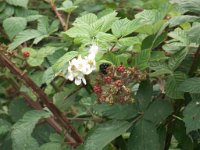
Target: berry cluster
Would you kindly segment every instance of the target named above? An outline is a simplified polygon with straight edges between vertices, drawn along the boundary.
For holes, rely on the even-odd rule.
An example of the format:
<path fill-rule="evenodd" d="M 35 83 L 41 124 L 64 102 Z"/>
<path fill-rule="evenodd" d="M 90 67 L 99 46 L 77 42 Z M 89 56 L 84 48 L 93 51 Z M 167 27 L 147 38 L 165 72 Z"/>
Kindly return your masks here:
<path fill-rule="evenodd" d="M 146 72 L 143 72 L 138 69 L 134 67 L 130 67 L 126 68 L 124 65 L 114 66 L 105 63 L 100 65 L 99 70 L 100 68 L 101 73 L 96 76 L 96 80 L 94 85 L 93 88 L 94 93 L 96 93 L 98 100 L 99 103 L 111 103 L 109 104 L 118 103 L 122 103 L 120 104 L 126 103 L 130 103 L 134 101 L 132 95 L 131 97 L 131 92 L 130 87 L 134 84 L 146 79 Z"/>

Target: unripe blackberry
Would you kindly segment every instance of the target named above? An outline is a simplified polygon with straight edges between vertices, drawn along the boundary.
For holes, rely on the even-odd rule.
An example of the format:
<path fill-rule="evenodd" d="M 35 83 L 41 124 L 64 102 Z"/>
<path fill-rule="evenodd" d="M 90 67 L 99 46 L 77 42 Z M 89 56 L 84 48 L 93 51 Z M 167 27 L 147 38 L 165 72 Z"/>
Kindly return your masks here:
<path fill-rule="evenodd" d="M 122 65 L 121 65 L 116 68 L 117 72 L 123 73 L 125 71 L 125 67 Z"/>
<path fill-rule="evenodd" d="M 116 86 L 119 87 L 123 85 L 123 82 L 120 80 L 116 80 L 115 83 Z"/>
<path fill-rule="evenodd" d="M 93 88 L 93 91 L 97 94 L 101 94 L 102 92 L 101 86 L 97 85 L 96 84 Z"/>
<path fill-rule="evenodd" d="M 110 84 L 112 82 L 112 78 L 109 76 L 105 76 L 104 78 L 104 82 L 108 84 Z"/>
<path fill-rule="evenodd" d="M 28 58 L 30 55 L 31 54 L 27 51 L 25 51 L 21 54 L 23 54 L 23 57 Z"/>

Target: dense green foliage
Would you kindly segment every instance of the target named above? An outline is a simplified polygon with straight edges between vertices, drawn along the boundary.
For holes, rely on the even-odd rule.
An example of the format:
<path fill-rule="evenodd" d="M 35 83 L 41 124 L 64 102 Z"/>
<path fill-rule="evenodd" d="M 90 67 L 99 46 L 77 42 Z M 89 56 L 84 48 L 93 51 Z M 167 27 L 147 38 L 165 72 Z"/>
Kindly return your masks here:
<path fill-rule="evenodd" d="M 194 0 L 74 0 L 0 0 L 0 150 L 68 150 L 72 149 L 83 150 L 200 150 L 200 145 L 200 71 L 200 0 Z"/>

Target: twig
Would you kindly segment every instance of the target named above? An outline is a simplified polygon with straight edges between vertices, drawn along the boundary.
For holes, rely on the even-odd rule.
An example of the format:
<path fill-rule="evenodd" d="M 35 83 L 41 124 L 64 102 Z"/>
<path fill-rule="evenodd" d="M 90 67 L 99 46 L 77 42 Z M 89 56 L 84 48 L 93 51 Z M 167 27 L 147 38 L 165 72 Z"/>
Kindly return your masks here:
<path fill-rule="evenodd" d="M 110 49 L 109 51 L 112 52 L 114 49 L 116 45 L 116 42 Z"/>
<path fill-rule="evenodd" d="M 29 105 L 33 108 L 37 110 L 43 110 L 43 109 L 39 103 L 32 100 L 32 98 L 30 98 L 27 94 L 23 92 L 19 92 L 19 88 L 20 89 L 18 84 L 11 78 L 5 78 L 12 86 L 17 92 L 17 94 L 21 95 Z M 46 121 L 54 128 L 57 133 L 61 134 L 62 132 L 62 127 L 53 119 L 55 118 L 50 117 L 52 118 L 47 118 Z M 76 143 L 75 142 L 73 138 L 68 135 L 66 138 L 70 143 L 74 142 L 73 143 L 72 145 Z"/>
<path fill-rule="evenodd" d="M 69 27 L 69 22 L 71 14 L 70 11 L 67 16 L 66 25 L 66 31 Z"/>
<path fill-rule="evenodd" d="M 83 86 L 79 86 L 79 87 L 66 96 L 62 99 L 65 100 L 73 95 L 80 90 Z"/>
<path fill-rule="evenodd" d="M 83 141 L 81 137 L 76 131 L 73 127 L 69 122 L 69 121 L 60 111 L 51 101 L 43 91 L 25 74 L 27 73 L 24 73 L 13 63 L 4 55 L 6 54 L 0 53 L 0 60 L 1 64 L 2 64 L 6 67 L 15 75 L 28 87 L 32 89 L 37 96 L 37 97 L 41 99 L 41 100 L 52 113 L 57 119 L 59 122 L 68 133 L 70 135 L 71 135 L 76 142 L 74 146 L 78 146 L 79 144 L 83 143 Z"/>
<path fill-rule="evenodd" d="M 67 26 L 64 19 L 63 18 L 61 14 L 57 11 L 56 6 L 53 0 L 50 0 L 50 4 L 52 8 L 52 9 L 58 18 L 63 28 L 63 30 L 67 30 Z"/>

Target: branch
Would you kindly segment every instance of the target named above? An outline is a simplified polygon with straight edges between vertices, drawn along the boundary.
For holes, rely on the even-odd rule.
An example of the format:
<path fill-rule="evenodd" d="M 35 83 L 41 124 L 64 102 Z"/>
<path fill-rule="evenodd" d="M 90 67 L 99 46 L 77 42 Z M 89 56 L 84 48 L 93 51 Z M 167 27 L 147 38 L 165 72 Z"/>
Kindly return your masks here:
<path fill-rule="evenodd" d="M 190 69 L 188 75 L 192 77 L 197 70 L 198 68 L 198 66 L 200 62 L 200 46 L 199 46 L 194 56 L 194 57 L 191 68 Z"/>
<path fill-rule="evenodd" d="M 53 0 L 50 0 L 50 4 L 52 8 L 52 9 L 58 18 L 63 28 L 63 30 L 67 30 L 68 26 L 65 22 L 65 20 L 63 19 L 61 14 L 57 11 L 56 6 Z"/>
<path fill-rule="evenodd" d="M 28 104 L 29 105 L 33 108 L 37 110 L 43 110 L 43 109 L 39 103 L 37 102 L 36 102 L 25 93 L 24 92 L 20 92 L 19 89 L 20 89 L 17 83 L 11 78 L 5 78 L 5 80 L 7 80 L 17 92 L 17 93 L 23 97 L 24 97 L 25 100 Z M 62 132 L 62 127 L 56 122 L 54 118 L 48 118 L 46 119 L 45 119 L 55 130 L 57 133 L 61 134 Z M 66 135 L 66 138 L 69 144 L 70 143 L 72 145 L 74 145 L 76 142 L 72 137 L 68 135 L 67 137 Z"/>
<path fill-rule="evenodd" d="M 76 146 L 84 142 L 80 136 L 69 122 L 69 121 L 60 111 L 51 101 L 43 91 L 25 74 L 27 73 L 22 72 L 16 65 L 9 60 L 5 54 L 1 53 L 0 54 L 0 63 L 4 65 L 6 67 L 14 74 L 28 87 L 32 89 L 32 90 L 41 100 L 52 113 L 57 119 L 59 122 L 68 133 L 68 134 L 72 136 L 76 142 Z"/>

